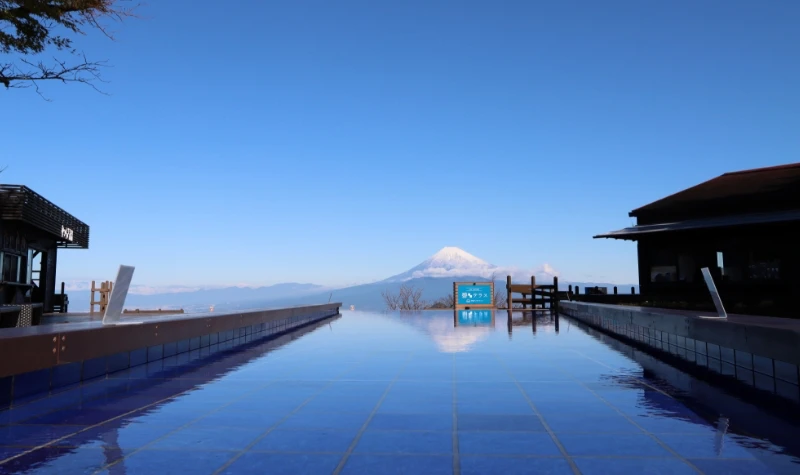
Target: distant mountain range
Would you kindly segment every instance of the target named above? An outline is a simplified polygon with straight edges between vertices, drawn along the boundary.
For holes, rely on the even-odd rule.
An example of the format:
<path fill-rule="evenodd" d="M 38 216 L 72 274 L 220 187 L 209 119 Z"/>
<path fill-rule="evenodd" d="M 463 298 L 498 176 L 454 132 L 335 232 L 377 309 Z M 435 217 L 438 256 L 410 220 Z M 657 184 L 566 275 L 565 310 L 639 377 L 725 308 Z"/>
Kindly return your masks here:
<path fill-rule="evenodd" d="M 360 310 L 382 310 L 384 306 L 382 291 L 396 293 L 402 285 L 412 286 L 423 290 L 423 299 L 433 301 L 452 292 L 454 281 L 485 281 L 494 275 L 499 288 L 504 288 L 506 275 L 511 275 L 515 282 L 529 282 L 532 275 L 541 283 L 551 283 L 558 272 L 547 264 L 533 271 L 510 267 L 499 267 L 482 260 L 456 247 L 445 247 L 429 258 L 405 272 L 377 282 L 340 288 L 333 288 L 312 284 L 286 283 L 256 288 L 244 287 L 233 287 L 205 289 L 182 292 L 139 294 L 129 294 L 126 300 L 126 308 L 154 309 L 181 308 L 188 312 L 207 311 L 212 304 L 218 311 L 298 305 L 331 301 L 341 302 L 346 309 L 352 306 Z M 69 290 L 70 311 L 88 311 L 90 298 L 89 291 L 83 290 Z M 614 283 L 570 282 L 560 280 L 559 286 L 564 289 L 569 285 L 577 285 L 582 288 L 597 286 L 613 287 Z M 621 290 L 634 287 L 638 290 L 638 285 L 620 285 Z"/>
<path fill-rule="evenodd" d="M 330 288 L 322 285 L 295 283 L 282 283 L 270 286 L 258 287 L 229 287 L 204 289 L 181 292 L 172 292 L 145 294 L 129 293 L 126 299 L 126 308 L 154 309 L 159 308 L 182 308 L 186 309 L 198 307 L 207 310 L 209 306 L 214 305 L 218 306 L 233 305 L 241 302 L 262 301 L 291 298 L 323 292 Z M 67 292 L 69 296 L 71 311 L 89 310 L 90 291 L 84 290 L 72 290 Z"/>

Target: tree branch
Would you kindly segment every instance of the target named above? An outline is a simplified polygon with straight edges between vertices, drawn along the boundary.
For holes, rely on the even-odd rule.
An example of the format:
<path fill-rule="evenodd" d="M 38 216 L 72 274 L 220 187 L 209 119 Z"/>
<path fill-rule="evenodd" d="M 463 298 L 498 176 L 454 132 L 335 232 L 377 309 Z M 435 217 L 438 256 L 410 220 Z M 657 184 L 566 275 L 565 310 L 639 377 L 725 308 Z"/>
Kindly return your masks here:
<path fill-rule="evenodd" d="M 80 83 L 88 85 L 98 92 L 106 94 L 95 85 L 95 81 L 105 82 L 101 75 L 101 68 L 108 66 L 106 61 L 90 61 L 82 54 L 82 61 L 74 64 L 69 64 L 65 61 L 54 58 L 52 63 L 48 64 L 42 61 L 35 63 L 23 58 L 18 61 L 27 66 L 24 70 L 13 63 L 0 64 L 0 82 L 6 89 L 19 88 L 27 88 L 33 86 L 41 96 L 38 82 L 45 81 L 55 81 L 65 83 Z"/>
<path fill-rule="evenodd" d="M 120 22 L 127 18 L 136 17 L 135 11 L 140 5 L 134 0 L 0 0 L 0 53 L 15 55 L 20 59 L 0 62 L 0 82 L 6 89 L 35 87 L 40 96 L 39 81 L 53 81 L 65 83 L 83 83 L 102 93 L 95 85 L 96 81 L 104 82 L 99 70 L 107 65 L 105 61 L 91 61 L 72 47 L 72 39 L 58 34 L 62 32 L 83 35 L 87 28 L 97 30 L 110 39 L 114 40 L 114 35 L 104 23 L 104 18 Z M 75 62 L 55 58 L 51 63 L 32 59 L 30 55 L 36 55 L 50 50 L 59 51 L 79 57 Z"/>

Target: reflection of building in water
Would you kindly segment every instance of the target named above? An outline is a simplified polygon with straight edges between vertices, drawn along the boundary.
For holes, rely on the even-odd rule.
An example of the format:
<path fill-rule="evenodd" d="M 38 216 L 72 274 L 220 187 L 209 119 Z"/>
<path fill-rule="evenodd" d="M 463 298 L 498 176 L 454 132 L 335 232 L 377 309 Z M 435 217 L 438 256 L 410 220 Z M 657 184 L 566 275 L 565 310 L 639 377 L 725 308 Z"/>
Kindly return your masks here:
<path fill-rule="evenodd" d="M 729 419 L 725 417 L 721 417 L 718 421 L 716 434 L 715 437 L 715 451 L 718 456 L 721 455 L 724 444 L 724 439 L 728 429 L 729 425 Z"/>
<path fill-rule="evenodd" d="M 697 424 L 705 421 L 712 429 L 715 421 L 717 426 L 715 451 L 725 450 L 721 442 L 736 446 L 737 441 L 730 436 L 739 437 L 730 427 L 731 420 L 719 413 L 738 415 L 733 422 L 741 433 L 749 434 L 749 438 L 768 440 L 770 445 L 782 447 L 785 454 L 796 458 L 800 451 L 800 440 L 797 436 L 797 427 L 793 420 L 796 411 L 785 418 L 781 412 L 775 413 L 769 410 L 770 399 L 746 402 L 734 391 L 729 392 L 727 388 L 715 386 L 671 365 L 648 353 L 628 345 L 613 337 L 602 333 L 578 321 L 571 321 L 573 325 L 603 344 L 609 349 L 637 363 L 641 369 L 626 371 L 627 375 L 620 373 L 607 375 L 602 384 L 638 390 L 639 396 L 636 402 L 637 409 L 653 417 L 675 419 Z M 665 388 L 666 392 L 676 397 L 691 413 L 681 409 L 673 397 L 641 384 L 641 380 Z M 796 464 L 792 461 L 794 471 L 777 471 L 768 473 L 796 473 Z"/>

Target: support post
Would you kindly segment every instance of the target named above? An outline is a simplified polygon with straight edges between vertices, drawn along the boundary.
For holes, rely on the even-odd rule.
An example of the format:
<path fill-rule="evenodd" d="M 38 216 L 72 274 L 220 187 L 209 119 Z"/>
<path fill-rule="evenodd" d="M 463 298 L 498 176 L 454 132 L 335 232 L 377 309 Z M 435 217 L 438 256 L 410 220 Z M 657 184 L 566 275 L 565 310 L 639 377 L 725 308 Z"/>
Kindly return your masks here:
<path fill-rule="evenodd" d="M 57 250 L 54 243 L 43 255 L 41 259 L 43 271 L 45 271 L 43 276 L 40 274 L 41 287 L 43 291 L 43 313 L 49 313 L 53 312 L 54 298 L 56 291 L 56 284 Z"/>
<path fill-rule="evenodd" d="M 531 309 L 534 310 L 536 309 L 536 296 L 535 292 L 536 282 L 535 276 L 531 276 Z"/>
<path fill-rule="evenodd" d="M 101 282 L 100 312 L 104 314 L 107 307 L 108 301 L 108 295 L 110 291 L 110 287 L 109 282 Z"/>
<path fill-rule="evenodd" d="M 507 277 L 507 307 L 510 311 L 512 308 L 512 304 L 511 277 L 509 274 Z"/>
<path fill-rule="evenodd" d="M 95 302 L 94 298 L 96 289 L 95 288 L 95 280 L 91 281 L 90 298 L 90 315 L 95 313 L 94 312 L 94 308 Z"/>
<path fill-rule="evenodd" d="M 614 295 L 618 295 L 618 291 L 617 286 L 614 286 L 613 289 L 613 293 Z"/>
<path fill-rule="evenodd" d="M 553 309 L 557 314 L 559 305 L 559 294 L 558 277 L 554 275 L 554 280 L 553 285 L 554 285 L 551 302 L 550 306 L 552 311 Z"/>

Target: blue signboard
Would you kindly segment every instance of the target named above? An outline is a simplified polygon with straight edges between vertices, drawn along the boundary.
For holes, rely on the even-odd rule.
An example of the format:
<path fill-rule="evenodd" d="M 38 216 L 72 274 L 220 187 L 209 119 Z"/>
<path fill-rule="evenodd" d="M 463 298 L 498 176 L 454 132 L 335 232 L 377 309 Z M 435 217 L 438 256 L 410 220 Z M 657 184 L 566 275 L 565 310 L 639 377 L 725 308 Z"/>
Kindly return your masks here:
<path fill-rule="evenodd" d="M 457 287 L 457 305 L 493 305 L 492 286 L 488 284 L 475 285 L 463 284 L 459 284 Z"/>
<path fill-rule="evenodd" d="M 492 310 L 458 310 L 458 325 L 491 325 L 492 321 Z"/>

